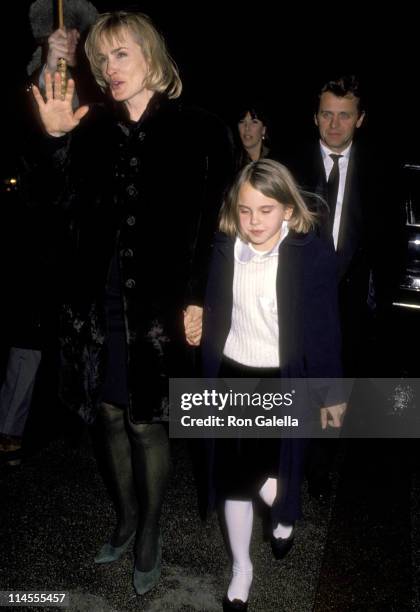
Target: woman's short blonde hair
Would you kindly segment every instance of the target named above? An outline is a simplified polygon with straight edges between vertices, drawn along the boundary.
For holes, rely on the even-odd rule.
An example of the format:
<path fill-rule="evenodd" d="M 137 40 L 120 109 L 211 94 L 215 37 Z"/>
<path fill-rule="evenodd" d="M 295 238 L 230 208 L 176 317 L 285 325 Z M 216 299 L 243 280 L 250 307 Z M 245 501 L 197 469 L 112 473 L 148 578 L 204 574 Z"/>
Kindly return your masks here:
<path fill-rule="evenodd" d="M 220 215 L 219 230 L 232 237 L 239 236 L 244 239 L 240 231 L 239 212 L 239 192 L 242 186 L 247 183 L 267 197 L 275 200 L 283 205 L 292 207 L 292 214 L 288 224 L 289 228 L 299 233 L 305 233 L 311 230 L 316 224 L 317 215 L 308 209 L 303 196 L 310 195 L 300 190 L 291 173 L 285 166 L 273 160 L 264 158 L 250 163 L 240 170 L 224 201 Z"/>
<path fill-rule="evenodd" d="M 128 31 L 133 35 L 134 39 L 140 46 L 147 62 L 149 69 L 145 82 L 145 87 L 152 91 L 164 93 L 170 98 L 177 98 L 181 94 L 182 86 L 177 66 L 170 56 L 164 40 L 146 14 L 119 11 L 101 14 L 90 29 L 85 44 L 85 50 L 95 79 L 102 90 L 106 90 L 107 84 L 103 77 L 99 53 L 100 46 L 103 41 L 110 43 L 114 40 L 120 40 L 124 38 L 124 33 Z"/>

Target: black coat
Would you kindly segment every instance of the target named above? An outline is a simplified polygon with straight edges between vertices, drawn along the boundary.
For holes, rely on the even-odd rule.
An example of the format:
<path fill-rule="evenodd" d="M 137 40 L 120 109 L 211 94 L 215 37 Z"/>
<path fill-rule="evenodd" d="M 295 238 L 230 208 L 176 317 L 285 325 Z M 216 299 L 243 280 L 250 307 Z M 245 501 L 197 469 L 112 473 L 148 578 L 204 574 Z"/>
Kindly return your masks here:
<path fill-rule="evenodd" d="M 402 248 L 403 230 L 402 210 L 399 206 L 396 181 L 397 175 L 396 166 L 390 157 L 386 158 L 384 152 L 372 150 L 365 144 L 354 142 L 350 154 L 336 254 L 339 279 L 339 294 L 340 314 L 343 336 L 344 359 L 346 364 L 345 370 L 348 376 L 361 375 L 359 365 L 366 350 L 366 342 L 371 324 L 372 310 L 375 304 L 380 317 L 390 309 L 398 282 L 398 262 Z M 319 141 L 303 145 L 284 162 L 304 189 L 318 194 L 326 200 L 327 184 Z M 328 240 L 333 240 L 327 234 L 326 223 L 321 223 L 321 235 Z"/>
<path fill-rule="evenodd" d="M 341 287 L 353 282 L 358 278 L 358 284 L 364 286 L 363 296 L 358 291 L 353 298 L 366 301 L 368 290 L 369 274 L 371 266 L 373 245 L 369 240 L 375 230 L 374 219 L 374 203 L 370 197 L 368 177 L 368 165 L 365 151 L 353 143 L 350 155 L 345 188 L 341 222 L 336 254 L 339 278 Z M 327 200 L 327 183 L 320 145 L 316 142 L 302 147 L 299 155 L 295 154 L 291 159 L 285 160 L 288 166 L 301 186 L 306 190 L 316 193 Z M 322 224 L 321 231 L 327 230 Z"/>
<path fill-rule="evenodd" d="M 115 113 L 101 107 L 93 107 L 77 129 L 62 138 L 48 138 L 24 177 L 26 200 L 36 205 L 52 203 L 64 208 L 68 217 L 68 244 L 61 282 L 63 307 L 61 333 L 62 357 L 62 398 L 89 422 L 93 420 L 101 401 L 101 392 L 107 360 L 104 298 L 111 260 L 115 254 L 118 262 L 127 348 L 129 406 L 133 420 L 143 422 L 166 419 L 167 415 L 166 384 L 168 375 L 181 375 L 183 343 L 182 309 L 186 303 L 198 303 L 202 298 L 205 266 L 226 180 L 231 173 L 231 152 L 226 128 L 214 117 L 194 109 L 185 109 L 178 103 L 156 93 L 139 122 L 130 122 L 120 109 Z"/>
<path fill-rule="evenodd" d="M 302 235 L 291 231 L 280 245 L 277 278 L 277 295 L 279 319 L 279 332 L 282 376 L 286 378 L 337 378 L 341 377 L 340 338 L 337 297 L 336 264 L 333 249 L 312 232 Z M 234 240 L 219 232 L 215 240 L 206 294 L 202 348 L 204 376 L 211 378 L 217 377 L 222 357 L 223 349 L 230 329 L 233 300 Z"/>
<path fill-rule="evenodd" d="M 277 293 L 281 363 L 281 373 L 283 378 L 338 378 L 342 376 L 340 353 L 341 348 L 337 298 L 336 262 L 332 248 L 313 233 L 299 235 L 291 230 L 279 247 L 277 282 Z M 204 376 L 210 378 L 218 377 L 224 347 L 230 328 L 233 303 L 234 240 L 219 232 L 216 237 L 210 269 L 204 309 L 202 351 Z M 282 485 L 281 493 L 273 508 L 273 521 L 292 522 L 300 517 L 300 488 L 302 475 L 305 441 L 297 439 L 283 439 L 280 449 L 280 477 Z M 332 405 L 343 401 L 342 391 L 339 385 L 332 385 L 326 390 L 320 380 L 319 388 L 312 388 L 318 407 Z M 210 499 L 209 506 L 213 504 L 212 471 L 212 446 L 209 442 Z"/>

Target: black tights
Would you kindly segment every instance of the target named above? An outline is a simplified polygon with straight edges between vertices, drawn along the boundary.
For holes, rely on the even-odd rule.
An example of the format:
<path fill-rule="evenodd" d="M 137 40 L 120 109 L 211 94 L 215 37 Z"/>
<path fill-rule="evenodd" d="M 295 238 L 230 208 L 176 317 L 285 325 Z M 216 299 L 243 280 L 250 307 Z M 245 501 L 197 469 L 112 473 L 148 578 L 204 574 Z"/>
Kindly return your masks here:
<path fill-rule="evenodd" d="M 169 442 L 164 426 L 160 424 L 134 424 L 128 416 L 128 410 L 109 404 L 103 403 L 98 418 L 97 426 L 105 455 L 106 469 L 105 477 L 109 483 L 117 514 L 117 524 L 110 541 L 113 546 L 119 546 L 125 542 L 133 532 L 137 531 L 135 544 L 136 568 L 141 571 L 148 571 L 153 568 L 158 550 L 159 528 L 160 516 L 168 479 L 170 463 L 169 454 Z"/>

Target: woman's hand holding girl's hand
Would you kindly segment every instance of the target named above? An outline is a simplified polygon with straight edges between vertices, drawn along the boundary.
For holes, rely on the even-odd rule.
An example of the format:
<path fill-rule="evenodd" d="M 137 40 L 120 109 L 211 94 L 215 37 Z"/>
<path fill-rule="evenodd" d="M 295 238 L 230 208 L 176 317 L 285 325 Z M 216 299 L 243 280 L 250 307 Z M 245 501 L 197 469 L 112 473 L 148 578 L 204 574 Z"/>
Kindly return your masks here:
<path fill-rule="evenodd" d="M 72 106 L 72 100 L 74 92 L 74 81 L 69 79 L 67 85 L 66 94 L 62 97 L 61 90 L 61 76 L 57 71 L 52 79 L 50 72 L 45 72 L 45 101 L 37 86 L 33 85 L 32 89 L 34 97 L 37 103 L 40 115 L 44 128 L 49 135 L 56 137 L 60 137 L 74 129 L 89 110 L 89 106 L 81 106 L 74 112 Z"/>
<path fill-rule="evenodd" d="M 202 331 L 203 307 L 189 305 L 184 312 L 184 326 L 186 338 L 187 343 L 192 346 L 199 346 L 201 341 Z"/>
<path fill-rule="evenodd" d="M 346 403 L 342 403 L 337 405 L 321 408 L 320 412 L 321 422 L 321 426 L 323 430 L 330 426 L 336 428 L 341 428 L 342 424 L 347 405 Z"/>

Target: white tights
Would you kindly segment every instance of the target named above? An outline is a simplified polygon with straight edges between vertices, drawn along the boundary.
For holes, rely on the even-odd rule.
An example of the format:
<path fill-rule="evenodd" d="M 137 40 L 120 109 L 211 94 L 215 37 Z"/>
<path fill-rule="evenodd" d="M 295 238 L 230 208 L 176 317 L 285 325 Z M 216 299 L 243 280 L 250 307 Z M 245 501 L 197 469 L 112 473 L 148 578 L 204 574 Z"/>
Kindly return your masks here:
<path fill-rule="evenodd" d="M 252 501 L 237 501 L 228 499 L 225 503 L 225 518 L 233 560 L 232 578 L 227 593 L 229 600 L 239 599 L 245 602 L 248 598 L 253 576 L 253 568 L 250 556 L 250 545 L 253 522 L 253 506 Z M 268 478 L 260 490 L 259 495 L 266 504 L 271 507 L 277 495 L 277 478 Z M 279 523 L 273 533 L 274 537 L 288 538 L 293 528 L 292 526 L 286 526 Z"/>

